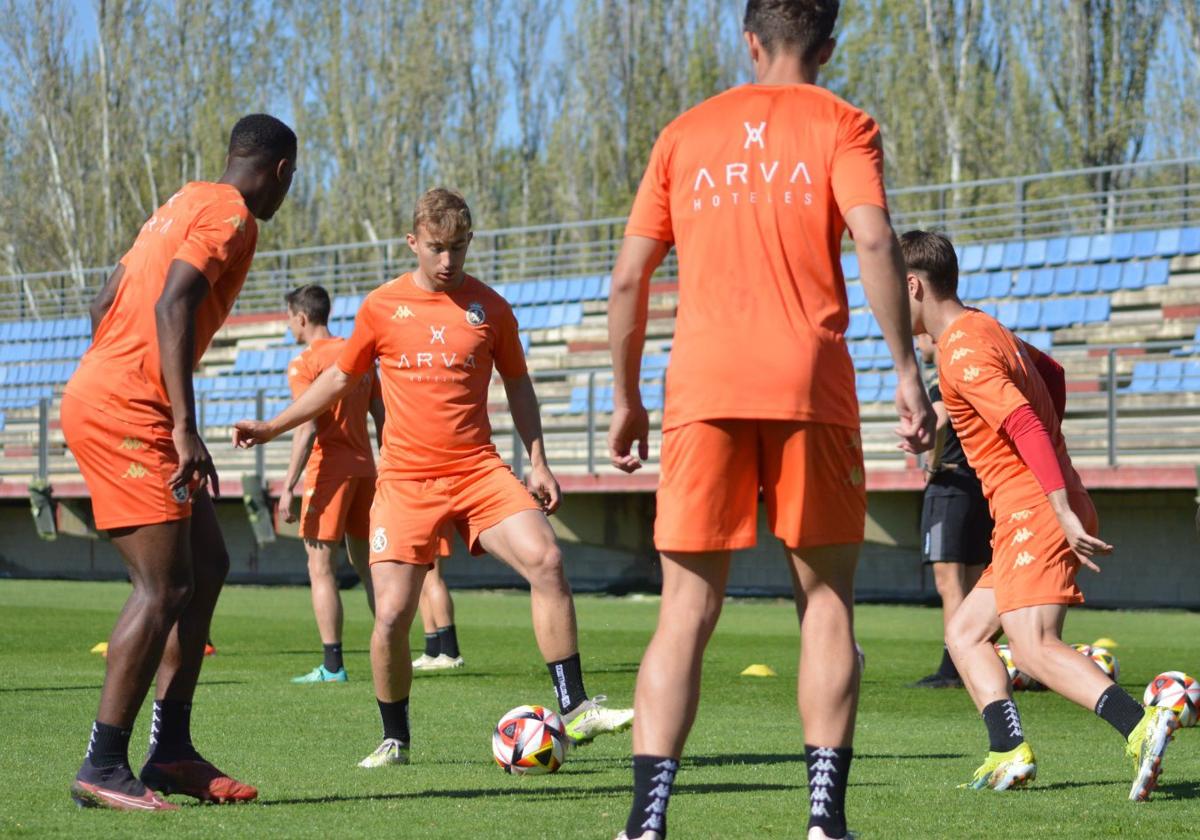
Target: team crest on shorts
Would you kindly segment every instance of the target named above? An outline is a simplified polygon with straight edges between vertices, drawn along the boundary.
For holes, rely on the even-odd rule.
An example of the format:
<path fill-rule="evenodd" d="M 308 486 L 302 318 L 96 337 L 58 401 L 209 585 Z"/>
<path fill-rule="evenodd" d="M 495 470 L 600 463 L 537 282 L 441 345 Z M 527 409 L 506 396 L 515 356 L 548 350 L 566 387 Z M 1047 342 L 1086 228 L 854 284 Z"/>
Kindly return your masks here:
<path fill-rule="evenodd" d="M 386 532 L 384 527 L 381 526 L 376 528 L 371 541 L 370 547 L 372 552 L 376 553 L 380 553 L 386 550 L 388 543 Z"/>
<path fill-rule="evenodd" d="M 172 493 L 172 497 L 175 502 L 179 504 L 184 504 L 188 498 L 188 488 L 184 486 L 173 488 Z"/>
<path fill-rule="evenodd" d="M 478 327 L 484 324 L 486 320 L 486 313 L 483 306 L 479 303 L 473 302 L 467 308 L 465 315 L 467 322 L 472 326 Z"/>

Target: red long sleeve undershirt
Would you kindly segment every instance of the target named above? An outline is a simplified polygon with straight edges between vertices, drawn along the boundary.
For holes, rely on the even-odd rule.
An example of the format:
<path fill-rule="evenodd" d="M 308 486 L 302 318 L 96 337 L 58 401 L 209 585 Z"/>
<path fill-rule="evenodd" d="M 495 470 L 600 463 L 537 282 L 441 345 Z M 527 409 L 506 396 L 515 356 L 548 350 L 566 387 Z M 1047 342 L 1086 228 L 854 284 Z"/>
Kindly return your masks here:
<path fill-rule="evenodd" d="M 1025 404 L 1012 412 L 1002 424 L 1002 430 L 1017 450 L 1018 454 L 1036 478 L 1045 494 L 1065 488 L 1065 479 L 1048 431 L 1029 404 Z"/>

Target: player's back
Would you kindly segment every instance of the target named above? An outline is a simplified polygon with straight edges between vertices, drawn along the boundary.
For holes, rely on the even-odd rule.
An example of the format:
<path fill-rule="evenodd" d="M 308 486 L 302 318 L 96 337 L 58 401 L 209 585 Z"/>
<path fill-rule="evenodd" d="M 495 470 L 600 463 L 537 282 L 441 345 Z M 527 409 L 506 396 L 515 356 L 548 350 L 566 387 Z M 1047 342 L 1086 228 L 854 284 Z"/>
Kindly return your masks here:
<path fill-rule="evenodd" d="M 950 324 L 939 340 L 939 377 L 943 398 L 968 460 L 975 467 L 994 514 L 1032 507 L 1046 500 L 1044 491 L 1001 430 L 1004 421 L 1021 406 L 1028 404 L 1047 429 L 1070 493 L 1083 493 L 1084 487 L 1072 465 L 1053 400 L 1025 344 L 991 316 L 971 308 Z"/>
<path fill-rule="evenodd" d="M 112 305 L 98 327 L 92 343 L 66 390 L 86 404 L 130 422 L 151 424 L 171 422 L 168 399 L 161 375 L 155 307 L 164 289 L 168 270 L 174 260 L 186 261 L 204 274 L 212 287 L 196 311 L 194 367 L 234 305 L 254 253 L 258 226 L 238 190 L 229 184 L 190 182 L 174 195 L 145 222 L 129 251 L 120 260 L 124 273 Z"/>
<path fill-rule="evenodd" d="M 317 435 L 306 469 L 323 477 L 340 478 L 371 476 L 375 474 L 374 458 L 367 426 L 367 417 L 372 399 L 380 395 L 378 379 L 374 371 L 362 376 L 351 390 L 325 412 L 316 418 Z M 297 398 L 325 370 L 335 364 L 345 345 L 345 338 L 331 337 L 314 341 L 289 365 L 288 377 L 293 396 Z"/>
<path fill-rule="evenodd" d="M 882 181 L 882 154 L 877 127 L 868 115 L 815 85 L 745 85 L 725 92 L 684 113 L 661 132 L 625 233 L 674 241 L 678 250 L 680 297 L 668 385 L 666 427 L 717 417 L 811 420 L 858 427 L 853 368 L 842 338 L 850 319 L 839 257 L 846 211 L 860 204 L 886 206 Z"/>

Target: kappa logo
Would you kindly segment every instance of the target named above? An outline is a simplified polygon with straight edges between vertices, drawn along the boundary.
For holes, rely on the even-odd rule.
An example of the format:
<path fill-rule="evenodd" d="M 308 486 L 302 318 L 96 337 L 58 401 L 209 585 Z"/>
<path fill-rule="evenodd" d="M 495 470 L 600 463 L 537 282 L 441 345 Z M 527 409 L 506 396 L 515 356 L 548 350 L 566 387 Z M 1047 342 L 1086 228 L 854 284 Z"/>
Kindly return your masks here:
<path fill-rule="evenodd" d="M 968 366 L 963 372 L 962 378 L 964 382 L 970 383 L 977 379 L 981 373 L 980 367 L 975 366 Z"/>
<path fill-rule="evenodd" d="M 288 376 L 293 377 L 299 375 L 299 371 L 298 367 L 291 367 L 288 371 Z"/>
<path fill-rule="evenodd" d="M 399 305 L 391 317 L 392 320 L 402 320 L 414 317 L 414 314 L 410 308 L 405 305 Z"/>
<path fill-rule="evenodd" d="M 374 532 L 370 545 L 371 551 L 377 554 L 386 550 L 388 546 L 388 540 L 385 528 L 379 525 Z"/>
<path fill-rule="evenodd" d="M 148 474 L 148 470 L 142 465 L 132 461 L 122 477 L 125 478 L 140 479 L 144 477 Z"/>
<path fill-rule="evenodd" d="M 234 215 L 224 220 L 226 224 L 230 224 L 236 231 L 241 232 L 245 230 L 245 219 L 239 215 Z"/>
<path fill-rule="evenodd" d="M 951 357 L 951 363 L 956 363 L 967 356 L 975 352 L 969 348 L 963 347 L 955 350 L 954 351 Z"/>
<path fill-rule="evenodd" d="M 315 487 L 309 488 L 305 490 L 304 495 L 306 498 L 310 498 L 314 496 L 316 488 Z"/>
<path fill-rule="evenodd" d="M 435 327 L 431 325 L 429 327 L 431 334 L 430 344 L 440 343 L 445 346 L 446 342 L 444 335 L 447 326 Z"/>
<path fill-rule="evenodd" d="M 467 308 L 465 315 L 467 322 L 472 326 L 477 327 L 483 325 L 486 321 L 486 312 L 483 306 L 479 303 L 473 302 Z"/>
<path fill-rule="evenodd" d="M 966 336 L 965 332 L 961 330 L 957 330 L 949 336 L 947 340 L 947 345 L 952 344 L 960 340 Z"/>
<path fill-rule="evenodd" d="M 764 133 L 768 124 L 765 120 L 757 126 L 752 126 L 748 121 L 743 124 L 747 134 L 743 149 L 749 149 L 752 144 L 757 144 L 760 149 L 765 149 Z"/>
<path fill-rule="evenodd" d="M 1027 528 L 1022 528 L 1015 533 L 1012 540 L 1012 545 L 1018 545 L 1024 543 L 1034 536 L 1034 532 Z"/>
<path fill-rule="evenodd" d="M 179 504 L 182 504 L 186 502 L 188 498 L 188 488 L 183 486 L 172 489 L 172 497 L 175 502 Z"/>
<path fill-rule="evenodd" d="M 126 436 L 119 446 L 120 449 L 130 451 L 135 451 L 143 449 L 145 445 L 143 442 L 135 438 Z"/>
<path fill-rule="evenodd" d="M 1017 555 L 1014 562 L 1016 567 L 1023 567 L 1029 565 L 1035 559 L 1033 555 L 1027 551 L 1023 551 Z"/>
<path fill-rule="evenodd" d="M 849 483 L 853 486 L 858 486 L 863 484 L 865 476 L 861 467 L 856 466 L 849 472 L 848 479 Z"/>
<path fill-rule="evenodd" d="M 1014 513 L 1010 516 L 1010 522 L 1014 522 L 1025 521 L 1029 519 L 1033 516 L 1033 510 L 1022 510 Z"/>

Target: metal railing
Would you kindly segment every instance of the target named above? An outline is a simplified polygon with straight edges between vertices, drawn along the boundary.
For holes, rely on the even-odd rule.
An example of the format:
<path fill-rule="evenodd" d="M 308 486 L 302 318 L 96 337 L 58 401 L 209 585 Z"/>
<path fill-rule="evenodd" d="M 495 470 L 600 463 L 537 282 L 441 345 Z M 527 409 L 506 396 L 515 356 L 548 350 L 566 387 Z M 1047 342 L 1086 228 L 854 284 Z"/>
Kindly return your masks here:
<path fill-rule="evenodd" d="M 1100 465 L 1200 463 L 1200 392 L 1153 393 L 1131 391 L 1132 366 L 1138 361 L 1171 359 L 1171 351 L 1190 346 L 1193 360 L 1200 358 L 1200 349 L 1180 340 L 1054 347 L 1054 355 L 1069 371 L 1068 413 L 1063 428 L 1076 463 Z M 608 368 L 532 371 L 540 396 L 548 456 L 555 470 L 564 474 L 616 475 L 609 467 L 606 438 L 610 416 L 599 395 L 613 380 Z M 9 449 L 0 460 L 0 477 L 19 479 L 38 477 L 50 481 L 78 472 L 57 428 L 55 400 L 43 399 L 37 407 L 10 412 L 7 431 L 0 433 L 0 444 Z M 198 418 L 220 470 L 282 478 L 291 448 L 281 442 L 246 453 L 228 448 L 229 425 L 208 422 L 215 399 L 208 393 L 197 395 Z M 863 448 L 869 465 L 876 468 L 901 467 L 904 457 L 894 446 L 895 411 L 890 403 L 875 403 L 862 406 Z M 505 410 L 493 413 L 494 440 L 501 455 L 521 474 L 524 460 L 523 447 Z M 661 439 L 661 412 L 651 412 L 650 471 L 654 473 Z M 253 399 L 254 413 L 260 419 L 280 404 L 263 389 Z M 573 389 L 587 388 L 586 412 L 571 412 Z M 503 401 L 498 390 L 492 402 Z"/>
<path fill-rule="evenodd" d="M 1200 158 L 1184 158 L 945 184 L 891 189 L 889 195 L 895 228 L 935 227 L 962 242 L 1044 237 L 1069 233 L 1145 229 L 1200 224 Z M 599 220 L 477 231 L 468 268 L 491 284 L 610 272 L 619 247 L 625 219 L 616 217 Z M 284 293 L 304 282 L 320 282 L 335 294 L 363 293 L 397 273 L 411 262 L 404 238 L 258 252 L 235 311 L 241 313 L 280 311 Z M 80 286 L 71 272 L 57 271 L 0 277 L 0 320 L 59 318 L 83 314 L 109 268 L 84 269 L 85 286 Z"/>

